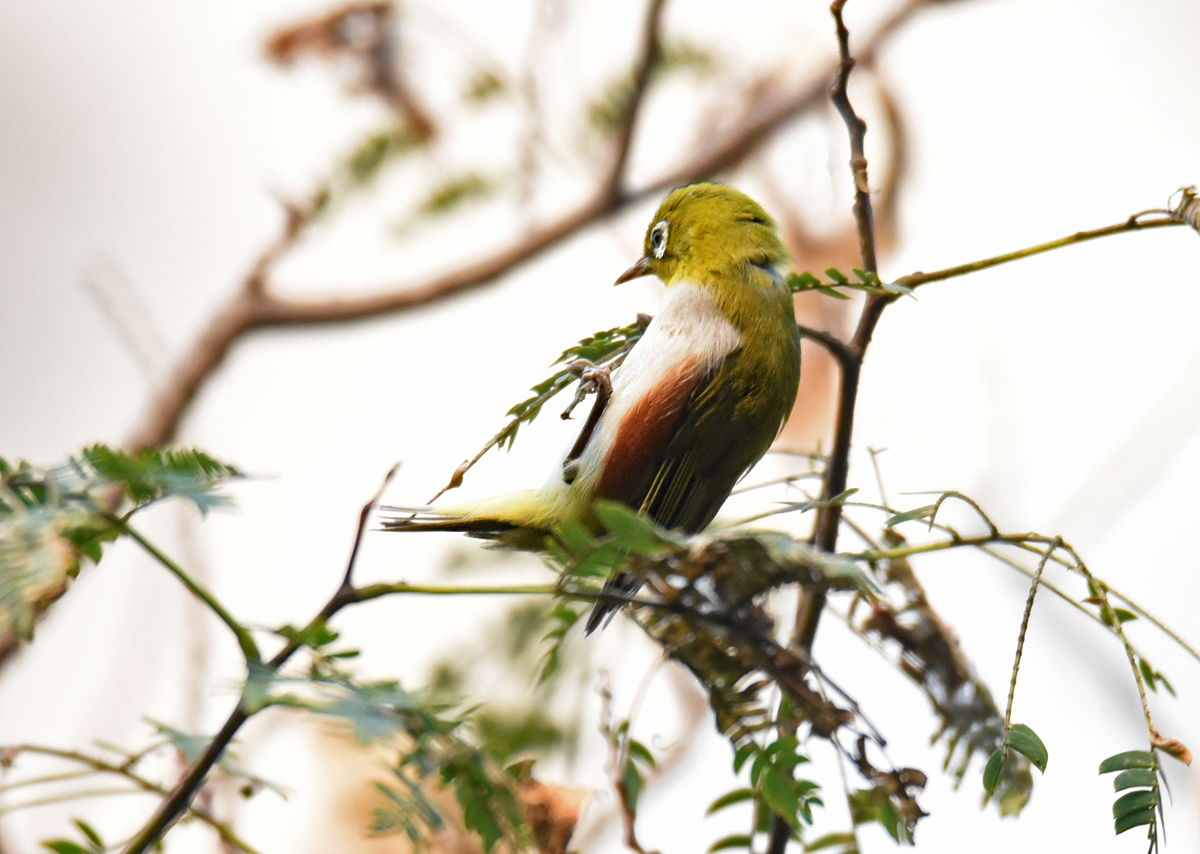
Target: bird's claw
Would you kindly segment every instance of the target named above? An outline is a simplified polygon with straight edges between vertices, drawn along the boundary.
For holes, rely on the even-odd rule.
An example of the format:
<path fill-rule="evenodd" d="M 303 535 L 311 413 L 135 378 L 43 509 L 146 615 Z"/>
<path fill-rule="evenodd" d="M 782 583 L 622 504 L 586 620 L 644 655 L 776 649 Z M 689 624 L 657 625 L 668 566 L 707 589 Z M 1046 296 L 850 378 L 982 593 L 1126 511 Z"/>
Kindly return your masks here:
<path fill-rule="evenodd" d="M 571 402 L 561 415 L 562 420 L 569 420 L 573 411 L 585 398 L 588 393 L 596 393 L 605 400 L 612 394 L 611 371 L 608 366 L 599 366 L 589 360 L 579 359 L 569 364 L 565 370 L 581 379 L 575 395 Z"/>
<path fill-rule="evenodd" d="M 598 366 L 588 360 L 580 359 L 567 366 L 569 372 L 579 377 L 580 382 L 574 399 L 561 416 L 564 420 L 569 418 L 572 411 L 588 394 L 593 392 L 597 395 L 592 409 L 574 445 L 563 462 L 562 476 L 565 483 L 570 484 L 576 479 L 580 468 L 579 460 L 589 441 L 612 394 L 611 369 L 606 366 Z"/>

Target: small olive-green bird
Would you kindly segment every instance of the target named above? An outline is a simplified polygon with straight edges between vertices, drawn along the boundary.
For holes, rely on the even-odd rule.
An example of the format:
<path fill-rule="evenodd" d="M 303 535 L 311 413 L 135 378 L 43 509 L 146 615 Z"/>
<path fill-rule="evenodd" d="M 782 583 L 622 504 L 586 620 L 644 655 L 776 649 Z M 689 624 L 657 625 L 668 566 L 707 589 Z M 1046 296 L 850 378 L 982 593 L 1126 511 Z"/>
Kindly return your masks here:
<path fill-rule="evenodd" d="M 620 501 L 667 528 L 694 534 L 710 523 L 740 478 L 763 456 L 780 431 L 795 401 L 800 373 L 800 345 L 792 298 L 781 269 L 788 257 L 774 223 L 760 205 L 742 193 L 722 185 L 700 183 L 673 190 L 661 204 L 646 233 L 643 256 L 616 279 L 616 284 L 655 274 L 667 287 L 662 307 L 612 377 L 612 394 L 582 449 L 573 449 L 571 466 L 558 468 L 541 488 L 510 493 L 386 523 L 388 529 L 455 530 L 511 542 L 542 542 L 555 526 L 570 519 L 594 526 L 590 510 L 597 499 Z M 598 600 L 587 625 L 590 634 L 639 586 L 625 575 L 617 575 L 605 585 L 612 598 Z"/>

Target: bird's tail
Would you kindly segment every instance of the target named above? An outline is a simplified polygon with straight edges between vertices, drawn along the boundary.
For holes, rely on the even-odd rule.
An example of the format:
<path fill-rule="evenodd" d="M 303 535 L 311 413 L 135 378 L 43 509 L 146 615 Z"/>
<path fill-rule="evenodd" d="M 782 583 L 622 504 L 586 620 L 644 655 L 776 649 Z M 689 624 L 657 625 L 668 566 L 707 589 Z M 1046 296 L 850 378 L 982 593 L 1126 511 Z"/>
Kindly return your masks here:
<path fill-rule="evenodd" d="M 503 518 L 507 514 L 481 512 L 479 507 L 461 508 L 455 507 L 447 508 L 384 506 L 381 526 L 384 531 L 432 531 L 455 532 L 492 541 L 497 547 L 519 550 L 537 551 L 543 549 L 550 532 L 547 527 L 532 523 L 523 523 L 512 518 Z"/>
<path fill-rule="evenodd" d="M 441 531 L 465 533 L 469 535 L 484 537 L 497 536 L 517 528 L 515 524 L 492 518 L 473 517 L 444 513 L 428 507 L 414 507 L 384 506 L 380 508 L 385 515 L 381 521 L 382 529 L 386 531 Z"/>
<path fill-rule="evenodd" d="M 585 636 L 607 626 L 615 614 L 642 586 L 642 582 L 628 573 L 619 572 L 607 580 L 601 592 L 601 597 L 596 601 L 585 627 Z"/>

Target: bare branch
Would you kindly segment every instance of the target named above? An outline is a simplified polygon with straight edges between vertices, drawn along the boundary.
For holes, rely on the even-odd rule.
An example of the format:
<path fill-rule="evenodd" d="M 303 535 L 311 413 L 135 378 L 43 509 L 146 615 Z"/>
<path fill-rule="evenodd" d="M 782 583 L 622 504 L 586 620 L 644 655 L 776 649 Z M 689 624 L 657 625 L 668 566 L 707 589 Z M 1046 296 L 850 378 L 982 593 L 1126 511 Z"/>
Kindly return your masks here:
<path fill-rule="evenodd" d="M 150 313 L 122 270 L 110 259 L 102 257 L 94 262 L 84 274 L 83 286 L 94 298 L 115 329 L 147 378 L 156 378 L 165 366 L 166 345 L 150 318 Z"/>
<path fill-rule="evenodd" d="M 847 347 L 850 358 L 840 358 L 841 378 L 834 441 L 827 468 L 823 498 L 827 500 L 846 491 L 854 414 L 861 368 L 867 350 L 884 308 L 896 299 L 898 295 L 873 293 L 867 297 L 854 335 Z M 846 0 L 834 0 L 831 9 L 836 24 L 840 57 L 838 79 L 831 96 L 849 129 L 852 153 L 850 164 L 854 175 L 855 191 L 854 213 L 858 228 L 863 267 L 869 272 L 877 272 L 873 219 L 863 144 L 866 127 L 850 105 L 847 93 L 848 76 L 856 61 L 849 51 L 849 34 L 841 16 Z M 811 651 L 824 598 L 824 593 L 817 589 L 802 597 L 792 642 L 806 651 Z M 831 552 L 836 548 L 841 512 L 841 504 L 831 503 L 821 508 L 814 533 L 814 543 L 820 549 Z M 879 43 L 875 36 L 867 45 L 857 61 L 872 62 Z M 914 0 L 896 12 L 882 29 L 897 22 L 897 16 L 914 10 L 924 4 Z"/>
<path fill-rule="evenodd" d="M 375 494 L 361 509 L 359 523 L 342 582 L 342 587 L 352 587 L 353 581 L 353 573 L 356 563 L 364 532 L 371 513 L 377 506 L 384 492 L 398 471 L 401 464 L 397 463 L 388 471 Z"/>
<path fill-rule="evenodd" d="M 831 99 L 846 125 L 849 133 L 851 149 L 850 164 L 853 176 L 855 191 L 854 213 L 858 229 L 863 269 L 872 273 L 878 272 L 874 234 L 874 227 L 868 175 L 868 167 L 864 146 L 866 124 L 856 113 L 848 98 L 848 79 L 856 62 L 849 50 L 849 32 L 844 23 L 842 13 L 846 0 L 834 0 L 831 10 L 835 20 L 839 45 L 840 67 Z"/>
<path fill-rule="evenodd" d="M 845 365 L 853 360 L 853 355 L 848 346 L 833 334 L 820 330 L 797 324 L 801 336 L 817 342 L 840 364 Z"/>

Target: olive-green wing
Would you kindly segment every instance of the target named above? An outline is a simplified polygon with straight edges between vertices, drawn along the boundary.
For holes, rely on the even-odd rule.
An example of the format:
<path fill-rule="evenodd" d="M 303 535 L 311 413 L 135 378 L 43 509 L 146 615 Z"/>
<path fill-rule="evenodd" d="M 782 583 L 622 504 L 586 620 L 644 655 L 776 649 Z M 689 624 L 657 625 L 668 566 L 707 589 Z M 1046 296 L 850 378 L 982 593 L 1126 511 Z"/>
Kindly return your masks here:
<path fill-rule="evenodd" d="M 665 449 L 661 463 L 640 504 L 640 509 L 664 527 L 689 533 L 698 532 L 710 523 L 740 478 L 766 452 L 781 426 L 783 413 L 773 413 L 769 402 L 763 400 L 764 390 L 754 384 L 735 380 L 735 370 L 741 350 L 729 355 L 695 391 L 671 441 Z"/>

